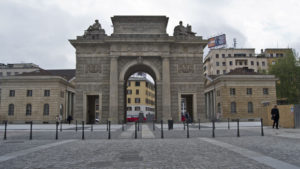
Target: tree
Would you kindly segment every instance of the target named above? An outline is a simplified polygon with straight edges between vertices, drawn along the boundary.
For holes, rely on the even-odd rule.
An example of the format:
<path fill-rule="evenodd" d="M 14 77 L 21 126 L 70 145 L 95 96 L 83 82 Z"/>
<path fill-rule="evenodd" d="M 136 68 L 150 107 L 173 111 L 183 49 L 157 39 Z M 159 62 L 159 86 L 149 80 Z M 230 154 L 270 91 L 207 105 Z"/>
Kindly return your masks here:
<path fill-rule="evenodd" d="M 300 68 L 299 61 L 297 61 L 296 54 L 294 51 L 289 51 L 291 52 L 287 52 L 285 57 L 281 58 L 278 59 L 275 64 L 270 66 L 270 69 L 269 73 L 275 75 L 279 80 L 276 85 L 276 88 L 277 98 L 287 98 L 289 103 L 291 104 L 300 103 Z"/>

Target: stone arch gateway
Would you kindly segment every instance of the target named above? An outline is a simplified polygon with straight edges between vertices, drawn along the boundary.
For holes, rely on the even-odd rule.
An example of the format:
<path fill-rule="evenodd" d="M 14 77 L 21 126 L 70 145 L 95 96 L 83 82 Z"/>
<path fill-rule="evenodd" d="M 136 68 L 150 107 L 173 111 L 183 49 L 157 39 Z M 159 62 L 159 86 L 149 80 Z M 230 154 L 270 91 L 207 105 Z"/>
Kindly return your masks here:
<path fill-rule="evenodd" d="M 142 71 L 151 75 L 154 79 L 156 83 L 156 106 L 157 120 L 173 120 L 180 123 L 183 110 L 188 112 L 195 121 L 205 118 L 204 107 L 204 83 L 202 66 L 203 50 L 207 44 L 207 40 L 203 40 L 201 36 L 195 36 L 195 33 L 191 31 L 191 26 L 185 27 L 181 25 L 176 26 L 174 30 L 174 36 L 169 36 L 166 31 L 168 20 L 167 16 L 115 16 L 111 18 L 113 25 L 113 33 L 108 37 L 97 21 L 86 30 L 83 36 L 79 36 L 74 40 L 69 40 L 76 50 L 76 93 L 74 119 L 86 121 L 88 123 L 93 123 L 95 118 L 99 118 L 102 123 L 109 119 L 113 123 L 118 123 L 122 122 L 124 115 L 125 90 L 124 83 L 133 72 Z M 188 102 L 187 107 L 182 103 Z"/>

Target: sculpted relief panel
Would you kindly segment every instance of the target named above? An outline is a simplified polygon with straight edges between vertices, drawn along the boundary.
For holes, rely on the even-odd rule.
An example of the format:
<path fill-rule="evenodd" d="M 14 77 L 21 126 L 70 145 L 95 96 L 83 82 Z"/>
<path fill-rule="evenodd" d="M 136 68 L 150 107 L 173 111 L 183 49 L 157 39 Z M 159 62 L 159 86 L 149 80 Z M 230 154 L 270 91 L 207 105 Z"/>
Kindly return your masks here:
<path fill-rule="evenodd" d="M 194 73 L 194 64 L 179 64 L 178 63 L 177 68 L 178 73 Z"/>
<path fill-rule="evenodd" d="M 100 64 L 86 64 L 85 67 L 85 73 L 102 73 L 102 65 Z"/>

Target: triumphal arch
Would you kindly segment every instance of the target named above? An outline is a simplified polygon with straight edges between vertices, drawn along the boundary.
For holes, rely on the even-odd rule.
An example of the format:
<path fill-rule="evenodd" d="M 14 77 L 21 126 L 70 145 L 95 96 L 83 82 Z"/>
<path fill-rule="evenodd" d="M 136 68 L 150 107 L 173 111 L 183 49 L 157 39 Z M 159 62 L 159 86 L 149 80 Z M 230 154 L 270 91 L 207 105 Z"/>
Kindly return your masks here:
<path fill-rule="evenodd" d="M 180 122 L 182 117 L 182 100 L 186 101 L 185 108 L 190 114 L 193 120 L 204 119 L 204 83 L 202 65 L 203 50 L 207 43 L 201 36 L 196 36 L 190 25 L 184 26 L 181 21 L 174 29 L 173 36 L 168 35 L 166 31 L 168 23 L 168 17 L 164 16 L 115 16 L 111 18 L 113 27 L 113 32 L 109 37 L 101 26 L 98 20 L 87 29 L 82 36 L 77 36 L 76 40 L 69 40 L 76 50 L 76 95 L 74 119 L 86 121 L 88 123 L 93 123 L 95 119 L 100 119 L 101 123 L 109 119 L 113 123 L 121 123 L 125 118 L 124 114 L 126 111 L 126 83 L 131 74 L 138 72 L 145 72 L 151 75 L 155 82 L 156 95 L 155 96 L 156 106 L 155 110 L 156 120 L 174 120 L 174 122 Z"/>

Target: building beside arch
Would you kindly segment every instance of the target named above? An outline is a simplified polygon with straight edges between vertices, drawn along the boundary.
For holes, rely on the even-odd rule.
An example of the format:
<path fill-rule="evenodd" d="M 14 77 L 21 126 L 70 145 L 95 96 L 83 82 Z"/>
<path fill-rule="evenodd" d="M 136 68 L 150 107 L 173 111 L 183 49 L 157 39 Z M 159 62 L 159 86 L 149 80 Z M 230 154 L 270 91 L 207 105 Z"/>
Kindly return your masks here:
<path fill-rule="evenodd" d="M 203 50 L 207 43 L 201 36 L 196 36 L 190 25 L 184 26 L 181 24 L 175 27 L 173 36 L 168 35 L 166 31 L 169 17 L 163 16 L 115 16 L 111 18 L 113 26 L 113 33 L 109 36 L 105 34 L 105 30 L 101 28 L 98 21 L 87 29 L 83 36 L 79 36 L 75 39 L 70 41 L 76 50 L 76 99 L 75 103 L 74 119 L 83 120 L 92 124 L 97 117 L 102 122 L 109 120 L 115 123 L 119 123 L 125 120 L 124 112 L 126 111 L 126 85 L 129 77 L 136 72 L 145 72 L 152 76 L 155 82 L 155 102 L 156 120 L 173 120 L 180 123 L 182 114 L 182 105 L 185 105 L 185 112 L 189 113 L 192 119 L 196 121 L 205 117 L 204 108 L 204 83 L 202 66 Z M 99 105 L 98 111 L 95 110 L 95 105 Z"/>

